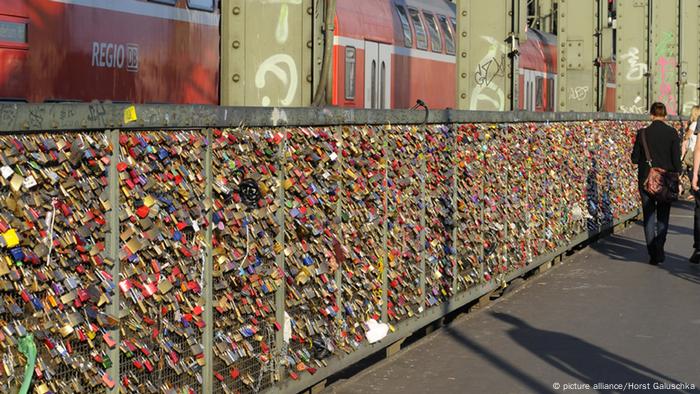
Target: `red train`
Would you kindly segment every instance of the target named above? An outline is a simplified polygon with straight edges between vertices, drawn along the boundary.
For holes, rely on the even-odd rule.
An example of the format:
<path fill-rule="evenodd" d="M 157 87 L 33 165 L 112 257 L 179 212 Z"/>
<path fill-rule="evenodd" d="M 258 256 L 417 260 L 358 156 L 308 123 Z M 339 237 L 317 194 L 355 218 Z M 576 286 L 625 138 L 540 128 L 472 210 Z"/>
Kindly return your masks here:
<path fill-rule="evenodd" d="M 38 102 L 107 100 L 118 102 L 219 104 L 220 27 L 219 0 L 1 0 L 0 5 L 0 100 Z M 342 0 L 337 3 L 332 72 L 332 105 L 362 108 L 408 108 L 420 97 L 434 108 L 455 107 L 455 58 L 456 34 L 455 5 L 445 0 L 407 0 L 396 3 L 388 0 Z M 521 109 L 547 111 L 553 110 L 556 97 L 556 37 L 530 29 L 527 40 L 520 48 Z"/>
<path fill-rule="evenodd" d="M 0 99 L 32 102 L 110 100 L 144 103 L 198 103 L 217 104 L 219 99 L 219 26 L 218 0 L 161 0 L 157 2 L 136 0 L 0 0 Z"/>

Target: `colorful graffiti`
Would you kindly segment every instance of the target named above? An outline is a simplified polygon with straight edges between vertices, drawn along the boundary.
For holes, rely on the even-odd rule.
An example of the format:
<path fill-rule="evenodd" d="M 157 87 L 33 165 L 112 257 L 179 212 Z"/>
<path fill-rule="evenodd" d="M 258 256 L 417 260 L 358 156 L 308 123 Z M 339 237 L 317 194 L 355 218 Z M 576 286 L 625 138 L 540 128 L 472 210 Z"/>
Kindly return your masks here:
<path fill-rule="evenodd" d="M 665 32 L 655 47 L 655 51 L 657 58 L 657 64 L 659 67 L 659 73 L 657 74 L 658 90 L 657 100 L 665 104 L 670 115 L 676 115 L 678 110 L 678 101 L 677 94 L 674 90 L 674 82 L 678 80 L 677 64 L 678 64 L 677 54 L 674 47 L 676 41 L 674 33 L 670 32 Z"/>

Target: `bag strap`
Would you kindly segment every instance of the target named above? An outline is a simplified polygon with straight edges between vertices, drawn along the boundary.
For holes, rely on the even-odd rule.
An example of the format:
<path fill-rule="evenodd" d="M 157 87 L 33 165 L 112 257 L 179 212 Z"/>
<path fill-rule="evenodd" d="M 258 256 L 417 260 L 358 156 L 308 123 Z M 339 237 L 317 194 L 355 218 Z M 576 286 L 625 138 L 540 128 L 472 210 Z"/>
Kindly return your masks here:
<path fill-rule="evenodd" d="M 646 139 L 645 133 L 648 129 L 642 129 L 640 133 L 640 135 L 645 153 L 645 154 L 649 167 L 652 167 L 652 160 L 651 156 Z"/>

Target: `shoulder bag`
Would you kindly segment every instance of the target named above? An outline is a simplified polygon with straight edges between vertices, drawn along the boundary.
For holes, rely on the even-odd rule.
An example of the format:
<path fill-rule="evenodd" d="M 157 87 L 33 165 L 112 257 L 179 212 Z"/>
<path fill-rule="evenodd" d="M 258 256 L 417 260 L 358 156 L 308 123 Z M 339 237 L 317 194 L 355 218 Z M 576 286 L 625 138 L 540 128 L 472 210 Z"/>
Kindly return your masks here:
<path fill-rule="evenodd" d="M 648 193 L 655 201 L 669 203 L 678 199 L 679 185 L 679 173 L 667 170 L 658 167 L 654 167 L 652 163 L 652 159 L 645 136 L 647 130 L 645 129 L 640 132 L 647 162 L 650 168 L 649 172 L 643 184 L 644 191 Z"/>
<path fill-rule="evenodd" d="M 697 138 L 696 130 L 692 130 L 693 134 L 688 140 L 683 142 L 686 146 L 686 150 L 685 154 L 682 158 L 682 162 L 685 167 L 693 167 L 694 155 L 694 150 L 695 144 L 690 143 L 692 142 L 695 136 Z M 690 126 L 693 124 L 689 123 L 685 132 L 682 132 L 681 135 L 685 135 L 690 128 Z M 697 128 L 697 125 L 694 127 Z"/>

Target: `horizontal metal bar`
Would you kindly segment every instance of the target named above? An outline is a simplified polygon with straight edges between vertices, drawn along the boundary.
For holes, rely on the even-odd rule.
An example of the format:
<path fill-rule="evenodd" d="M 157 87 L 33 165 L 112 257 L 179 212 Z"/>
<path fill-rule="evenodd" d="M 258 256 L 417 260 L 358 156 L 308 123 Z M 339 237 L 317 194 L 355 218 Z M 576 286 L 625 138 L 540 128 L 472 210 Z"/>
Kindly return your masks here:
<path fill-rule="evenodd" d="M 376 110 L 329 108 L 273 108 L 251 107 L 223 107 L 200 105 L 133 105 L 135 116 L 125 116 L 125 111 L 133 106 L 126 104 L 80 103 L 60 103 L 18 104 L 0 104 L 0 132 L 22 132 L 76 130 L 94 130 L 118 127 L 126 131 L 130 129 L 168 129 L 222 127 L 236 127 L 242 124 L 250 127 L 299 126 L 361 125 L 390 124 L 422 124 L 425 118 L 424 112 L 419 110 Z M 427 124 L 475 123 L 557 122 L 599 120 L 640 121 L 647 120 L 648 116 L 633 114 L 607 113 L 586 113 L 564 112 L 550 113 L 515 111 L 507 112 L 431 110 Z"/>
<path fill-rule="evenodd" d="M 492 281 L 477 286 L 463 293 L 458 294 L 444 303 L 428 309 L 418 317 L 397 324 L 394 331 L 390 333 L 379 342 L 370 345 L 366 344 L 361 346 L 353 352 L 348 354 L 343 354 L 342 358 L 334 358 L 330 360 L 327 367 L 321 369 L 315 374 L 297 381 L 288 380 L 265 391 L 266 394 L 273 394 L 303 391 L 326 378 L 348 367 L 402 339 L 411 335 L 434 321 L 495 290 L 500 286 L 496 281 Z M 637 210 L 613 223 L 602 227 L 595 233 L 582 232 L 567 245 L 545 255 L 538 257 L 533 263 L 512 272 L 506 275 L 506 283 L 522 276 L 591 238 L 609 230 L 636 217 L 641 211 Z"/>

